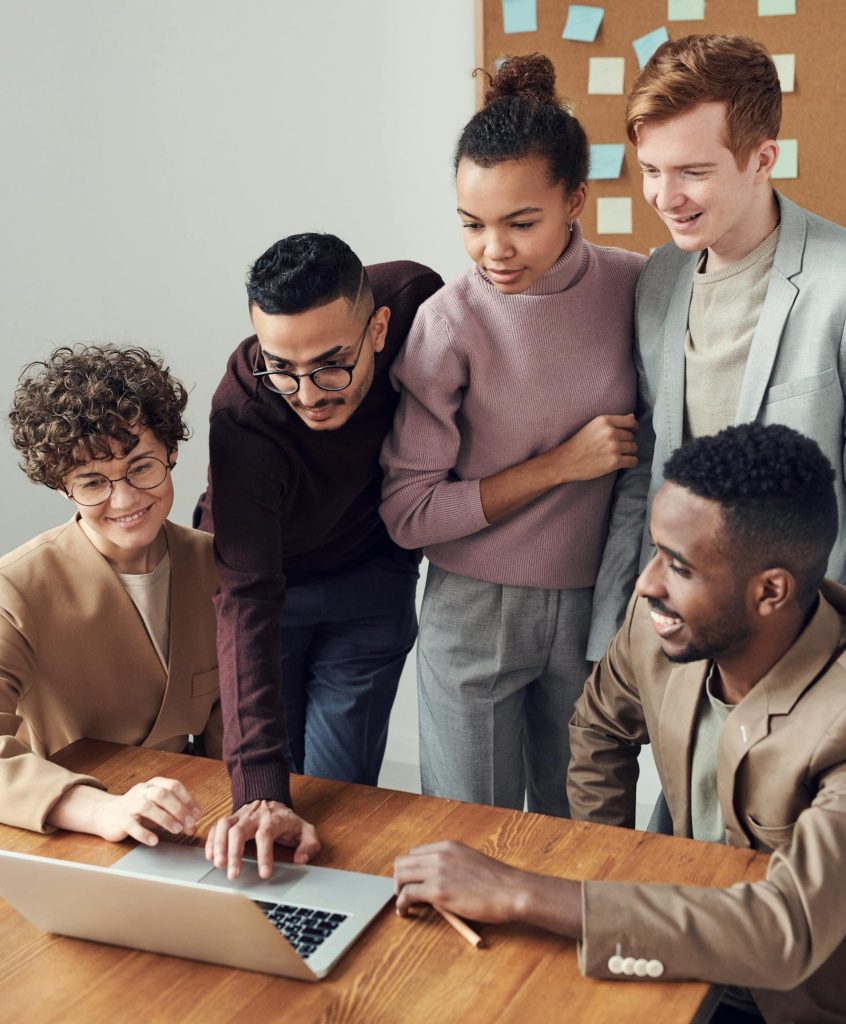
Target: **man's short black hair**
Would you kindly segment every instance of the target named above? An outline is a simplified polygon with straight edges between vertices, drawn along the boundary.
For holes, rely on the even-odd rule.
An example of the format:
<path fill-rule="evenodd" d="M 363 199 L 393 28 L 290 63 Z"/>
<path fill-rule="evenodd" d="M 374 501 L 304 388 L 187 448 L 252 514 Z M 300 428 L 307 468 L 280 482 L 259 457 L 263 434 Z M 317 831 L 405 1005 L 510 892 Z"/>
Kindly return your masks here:
<path fill-rule="evenodd" d="M 250 303 L 269 315 L 300 313 L 329 303 L 343 296 L 354 309 L 364 300 L 372 303 L 372 291 L 361 261 L 347 244 L 333 234 L 301 233 L 284 238 L 274 244 L 256 260 L 250 271 L 246 286 Z"/>
<path fill-rule="evenodd" d="M 799 603 L 804 608 L 811 606 L 825 574 L 827 562 L 838 531 L 838 516 L 833 469 L 815 441 L 786 426 L 751 423 L 728 428 L 712 436 L 701 437 L 674 452 L 664 466 L 665 479 L 721 506 L 725 535 L 733 557 L 751 573 L 777 567 L 788 569 L 797 580 Z"/>

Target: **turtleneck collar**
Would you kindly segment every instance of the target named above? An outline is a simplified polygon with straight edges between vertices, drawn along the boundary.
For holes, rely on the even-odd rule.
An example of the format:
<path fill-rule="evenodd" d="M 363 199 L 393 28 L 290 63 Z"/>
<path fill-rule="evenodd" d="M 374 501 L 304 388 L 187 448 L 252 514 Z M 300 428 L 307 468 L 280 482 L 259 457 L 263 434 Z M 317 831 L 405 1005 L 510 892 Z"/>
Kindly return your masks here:
<path fill-rule="evenodd" d="M 566 291 L 581 279 L 587 268 L 589 251 L 579 220 L 573 222 L 573 230 L 569 237 L 569 243 L 564 251 L 551 267 L 527 289 L 520 293 L 499 295 L 503 300 L 526 296 L 543 296 Z M 489 288 L 495 291 L 495 287 L 477 266 L 476 272 L 480 280 Z"/>

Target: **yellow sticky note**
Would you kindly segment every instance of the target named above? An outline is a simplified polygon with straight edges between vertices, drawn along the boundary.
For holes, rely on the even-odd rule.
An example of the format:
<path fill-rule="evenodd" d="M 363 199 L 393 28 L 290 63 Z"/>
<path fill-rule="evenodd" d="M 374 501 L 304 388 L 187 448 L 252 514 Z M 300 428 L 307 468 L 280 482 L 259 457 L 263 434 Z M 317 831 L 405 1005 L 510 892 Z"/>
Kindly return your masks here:
<path fill-rule="evenodd" d="M 589 58 L 588 94 L 597 95 L 622 95 L 624 90 L 625 59 L 621 57 L 605 58 L 595 58 Z"/>
<path fill-rule="evenodd" d="M 771 55 L 777 70 L 782 92 L 793 92 L 795 87 L 795 54 L 781 54 Z"/>
<path fill-rule="evenodd" d="M 602 197 L 597 199 L 597 234 L 631 234 L 633 230 L 632 221 L 632 199 L 628 197 Z"/>

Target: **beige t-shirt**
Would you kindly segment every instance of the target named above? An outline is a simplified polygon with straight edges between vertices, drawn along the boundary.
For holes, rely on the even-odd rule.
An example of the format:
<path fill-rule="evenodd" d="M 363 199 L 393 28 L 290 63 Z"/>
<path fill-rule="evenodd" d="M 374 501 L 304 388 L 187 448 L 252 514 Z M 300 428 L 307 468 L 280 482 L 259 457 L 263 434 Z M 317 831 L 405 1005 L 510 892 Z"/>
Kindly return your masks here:
<path fill-rule="evenodd" d="M 171 567 L 169 553 L 166 553 L 154 570 L 146 574 L 130 574 L 118 573 L 118 577 L 140 614 L 155 649 L 163 665 L 167 670 L 169 655 L 169 632 L 170 586 Z"/>
<path fill-rule="evenodd" d="M 685 345 L 685 387 L 684 440 L 714 434 L 734 423 L 741 386 L 752 341 L 766 295 L 779 234 L 778 225 L 762 243 L 742 260 L 712 272 L 706 270 L 707 249 L 702 255 L 694 280 Z"/>

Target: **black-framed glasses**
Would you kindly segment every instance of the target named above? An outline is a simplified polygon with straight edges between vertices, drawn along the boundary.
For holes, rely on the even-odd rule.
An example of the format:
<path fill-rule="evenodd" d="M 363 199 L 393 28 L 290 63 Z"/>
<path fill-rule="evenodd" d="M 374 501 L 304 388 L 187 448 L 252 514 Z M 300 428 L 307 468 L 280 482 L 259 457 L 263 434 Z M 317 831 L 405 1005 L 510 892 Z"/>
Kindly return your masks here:
<path fill-rule="evenodd" d="M 163 483 L 173 465 L 150 455 L 134 462 L 123 476 L 116 478 L 110 478 L 98 473 L 87 474 L 77 479 L 67 493 L 78 505 L 95 506 L 106 502 L 111 496 L 115 483 L 125 479 L 131 487 L 140 490 L 150 490 Z"/>
<path fill-rule="evenodd" d="M 285 370 L 258 369 L 259 360 L 265 356 L 259 344 L 253 367 L 253 376 L 262 380 L 266 387 L 275 393 L 288 397 L 299 392 L 301 378 L 308 377 L 320 389 L 332 392 L 346 389 L 351 384 L 353 373 L 360 358 L 367 332 L 376 310 L 374 309 L 368 317 L 359 340 L 357 353 L 353 362 L 349 364 L 326 365 L 305 373 L 296 373 Z"/>

